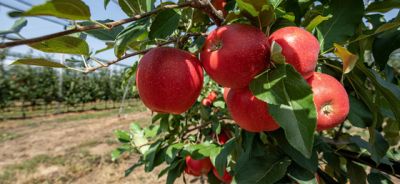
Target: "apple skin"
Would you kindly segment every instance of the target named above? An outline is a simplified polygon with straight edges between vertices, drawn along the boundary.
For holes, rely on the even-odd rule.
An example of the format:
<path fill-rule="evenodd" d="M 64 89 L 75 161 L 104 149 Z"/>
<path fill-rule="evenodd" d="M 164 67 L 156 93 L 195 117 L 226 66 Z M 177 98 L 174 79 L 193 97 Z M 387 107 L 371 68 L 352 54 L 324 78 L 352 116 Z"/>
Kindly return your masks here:
<path fill-rule="evenodd" d="M 211 102 L 214 102 L 217 98 L 217 93 L 215 91 L 211 91 L 207 97 Z"/>
<path fill-rule="evenodd" d="M 209 158 L 205 158 L 198 160 L 193 159 L 190 155 L 185 158 L 186 164 L 185 172 L 188 174 L 195 176 L 199 176 L 203 174 L 207 174 L 212 168 L 213 167 L 211 162 Z"/>
<path fill-rule="evenodd" d="M 307 81 L 311 87 L 313 92 L 313 97 L 317 112 L 317 130 L 320 131 L 332 128 L 344 122 L 349 112 L 349 100 L 347 92 L 338 80 L 331 76 L 323 73 L 314 72 L 313 74 Z"/>
<path fill-rule="evenodd" d="M 282 53 L 285 57 L 287 63 L 291 64 L 305 79 L 309 78 L 315 70 L 317 62 L 320 49 L 319 43 L 317 39 L 310 33 L 302 28 L 289 26 L 277 30 L 271 35 L 268 40 L 270 45 L 274 41 L 279 44 L 282 48 Z"/>
<path fill-rule="evenodd" d="M 269 55 L 270 57 L 269 45 L 266 37 L 263 32 L 256 28 L 248 25 L 240 24 L 232 24 L 230 25 L 222 26 L 212 31 L 208 36 L 203 47 L 200 57 L 203 67 L 212 79 L 222 86 L 232 88 L 241 88 L 247 86 L 255 76 L 265 70 L 269 65 Z"/>
<path fill-rule="evenodd" d="M 216 168 L 214 166 L 213 169 L 213 173 L 218 179 L 224 183 L 228 184 L 231 183 L 232 179 L 232 177 L 225 169 L 224 173 L 225 174 L 221 177 L 218 172 Z"/>
<path fill-rule="evenodd" d="M 201 101 L 202 105 L 207 107 L 211 106 L 212 102 L 209 98 L 206 98 Z"/>
<path fill-rule="evenodd" d="M 193 55 L 185 51 L 173 48 L 162 47 L 152 49 L 143 56 L 139 63 L 136 76 L 136 83 L 140 98 L 147 107 L 153 111 L 162 113 L 181 114 L 190 108 L 195 102 L 201 91 L 203 83 L 203 71 L 199 60 Z"/>
<path fill-rule="evenodd" d="M 252 132 L 273 131 L 279 128 L 279 126 L 272 117 L 272 116 L 268 114 L 268 104 L 256 98 L 251 92 L 248 87 L 247 88 L 235 89 L 230 89 L 227 95 L 226 103 L 233 120 L 242 128 L 247 131 Z"/>

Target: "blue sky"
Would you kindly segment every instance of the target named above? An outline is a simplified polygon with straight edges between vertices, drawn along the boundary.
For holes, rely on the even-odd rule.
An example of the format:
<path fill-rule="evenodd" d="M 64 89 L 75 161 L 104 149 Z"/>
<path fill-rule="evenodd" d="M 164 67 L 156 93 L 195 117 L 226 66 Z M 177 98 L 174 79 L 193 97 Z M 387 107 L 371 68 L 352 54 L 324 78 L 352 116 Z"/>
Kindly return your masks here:
<path fill-rule="evenodd" d="M 126 18 L 126 16 L 121 9 L 111 1 L 106 11 L 103 6 L 103 0 L 83 0 L 90 8 L 92 16 L 92 19 L 97 20 L 111 19 L 116 20 Z M 30 38 L 47 34 L 57 32 L 63 30 L 63 26 L 46 21 L 38 18 L 32 17 L 27 17 L 28 25 L 22 30 L 21 34 L 26 38 Z M 12 11 L 11 9 L 1 6 L 0 7 L 0 30 L 6 30 L 10 28 L 16 19 L 8 17 L 8 12 Z M 28 9 L 29 7 L 17 1 L 24 1 L 35 5 L 43 3 L 46 0 L 0 0 L 0 2 L 5 3 L 16 8 L 24 10 Z M 104 43 L 92 37 L 88 36 L 87 40 L 92 50 L 97 50 L 105 47 Z M 113 50 L 109 50 L 96 56 L 107 60 L 111 60 L 115 58 Z M 25 53 L 29 51 L 29 47 L 25 46 L 20 46 L 10 49 L 14 52 Z M 397 10 L 393 10 L 384 15 L 387 20 L 396 16 L 399 11 L 397 8 Z M 136 60 L 135 58 L 131 58 L 121 62 L 123 64 L 128 65 L 132 65 Z M 54 54 L 54 58 L 60 58 L 60 54 Z M 41 52 L 34 52 L 35 55 L 39 55 L 44 54 Z M 56 18 L 53 18 L 54 20 L 63 21 Z M 8 63 L 12 60 L 10 60 L 6 63 Z"/>
<path fill-rule="evenodd" d="M 89 6 L 91 11 L 92 19 L 96 20 L 111 19 L 116 20 L 121 19 L 127 17 L 121 9 L 111 1 L 109 5 L 105 11 L 103 5 L 103 0 L 83 0 Z M 29 38 L 43 35 L 63 30 L 63 26 L 46 21 L 38 18 L 32 17 L 27 17 L 28 25 L 20 32 L 24 37 Z M 1 6 L 0 7 L 0 30 L 6 30 L 10 28 L 13 24 L 16 19 L 8 17 L 8 13 L 11 9 Z M 104 42 L 98 40 L 92 37 L 88 36 L 87 41 L 92 49 L 97 50 L 105 47 Z M 30 7 L 25 5 L 15 0 L 0 0 L 0 1 L 16 8 L 25 10 Z M 100 58 L 110 60 L 115 58 L 113 51 L 109 49 L 109 51 L 96 55 Z M 11 49 L 12 52 L 24 53 L 28 51 L 30 47 L 24 46 L 19 46 Z M 22 0 L 35 5 L 45 2 L 45 0 Z M 128 59 L 122 62 L 124 64 L 131 65 L 136 59 Z M 57 20 L 60 22 L 68 23 L 59 19 L 54 18 L 52 19 Z M 38 55 L 43 54 L 40 52 L 33 53 Z M 57 55 L 53 55 L 58 59 Z"/>

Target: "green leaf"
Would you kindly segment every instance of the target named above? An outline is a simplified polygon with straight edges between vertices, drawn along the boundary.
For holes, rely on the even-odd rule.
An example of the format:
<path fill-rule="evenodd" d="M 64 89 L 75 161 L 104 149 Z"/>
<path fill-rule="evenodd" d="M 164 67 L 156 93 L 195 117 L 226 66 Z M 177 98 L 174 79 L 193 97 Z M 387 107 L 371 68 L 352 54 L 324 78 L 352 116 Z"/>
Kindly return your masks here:
<path fill-rule="evenodd" d="M 352 1 L 344 0 L 332 0 L 323 12 L 324 12 L 323 16 L 332 15 L 332 18 L 319 24 L 317 27 L 318 38 L 320 43 L 321 49 L 322 52 L 332 48 L 334 42 L 337 43 L 341 43 L 347 40 L 355 34 L 356 29 L 362 21 L 362 17 L 364 14 L 364 5 L 362 0 L 350 0 Z"/>
<path fill-rule="evenodd" d="M 104 9 L 106 9 L 110 1 L 111 0 L 104 0 Z"/>
<path fill-rule="evenodd" d="M 123 143 L 129 143 L 131 140 L 129 133 L 125 131 L 121 130 L 116 130 L 114 133 L 118 140 Z"/>
<path fill-rule="evenodd" d="M 280 159 L 276 160 L 271 158 L 267 156 L 261 157 L 252 157 L 241 166 L 236 172 L 235 179 L 237 183 L 246 183 L 263 184 L 267 184 L 271 183 L 272 184 L 276 182 L 284 176 L 285 176 L 287 167 L 290 165 L 291 161 L 287 158 Z"/>
<path fill-rule="evenodd" d="M 130 43 L 135 40 L 142 35 L 147 32 L 148 25 L 149 23 L 149 19 L 142 19 L 140 20 L 135 22 L 126 27 L 125 29 L 118 34 L 116 40 L 115 39 L 114 51 L 115 55 L 119 58 L 123 56 L 125 53 Z"/>
<path fill-rule="evenodd" d="M 324 21 L 328 20 L 333 17 L 331 16 L 333 15 L 321 16 L 323 15 L 318 15 L 312 19 L 305 29 L 310 32 L 311 32 L 320 24 Z"/>
<path fill-rule="evenodd" d="M 63 37 L 58 37 L 54 38 L 44 41 L 36 43 L 29 44 L 29 46 L 36 49 L 44 52 L 53 53 L 58 53 L 73 54 L 89 56 L 89 47 L 86 41 L 82 40 L 82 39 L 70 36 L 61 36 Z"/>
<path fill-rule="evenodd" d="M 288 176 L 296 181 L 297 183 L 302 184 L 318 184 L 318 182 L 316 178 L 315 177 L 314 173 L 317 173 L 315 172 L 310 172 L 310 171 L 305 169 L 298 164 L 294 163 L 293 163 L 289 166 L 288 171 Z"/>
<path fill-rule="evenodd" d="M 307 158 L 301 154 L 301 153 L 291 146 L 285 138 L 284 132 L 279 130 L 277 131 L 272 132 L 272 134 L 276 139 L 279 144 L 277 145 L 298 165 L 311 172 L 314 173 L 317 171 L 318 165 L 318 156 L 316 151 L 314 149 L 311 158 Z"/>
<path fill-rule="evenodd" d="M 396 8 L 400 8 L 400 0 L 384 0 L 380 1 L 374 1 L 373 3 L 369 4 L 366 10 L 368 12 L 378 12 L 385 13 L 391 10 Z"/>
<path fill-rule="evenodd" d="M 372 47 L 372 51 L 375 61 L 376 65 L 378 66 L 381 71 L 385 68 L 389 58 L 390 54 L 395 50 L 399 48 L 400 48 L 400 30 L 391 30 L 380 34 L 374 39 Z"/>
<path fill-rule="evenodd" d="M 390 178 L 390 177 L 386 175 L 379 172 L 374 171 L 374 172 L 369 173 L 367 179 L 368 183 L 371 184 L 393 184 L 393 183 Z"/>
<path fill-rule="evenodd" d="M 221 148 L 218 146 L 209 142 L 206 142 L 199 144 L 185 145 L 184 150 L 188 152 L 194 160 L 195 159 L 201 159 L 205 157 L 211 157 L 209 156 L 214 155 L 216 156 L 219 152 Z"/>
<path fill-rule="evenodd" d="M 354 97 L 350 95 L 349 97 L 350 105 L 350 111 L 347 118 L 351 123 L 353 125 L 360 128 L 365 128 L 371 124 L 372 122 L 372 117 L 371 113 L 368 108 L 362 101 L 358 100 Z"/>
<path fill-rule="evenodd" d="M 381 133 L 376 130 L 374 132 L 375 135 L 370 135 L 370 141 L 369 139 L 370 147 L 369 152 L 371 153 L 371 157 L 377 164 L 381 163 L 382 159 L 386 154 L 389 148 L 389 144 L 387 142 L 381 134 Z"/>
<path fill-rule="evenodd" d="M 180 16 L 181 18 L 181 13 L 179 10 L 173 9 L 169 9 L 163 11 L 158 14 L 157 15 L 150 28 L 149 37 L 149 38 L 153 39 L 156 38 L 160 38 L 162 39 L 167 37 L 173 33 L 177 28 L 179 24 Z"/>
<path fill-rule="evenodd" d="M 87 34 L 91 35 L 96 38 L 100 40 L 109 41 L 114 41 L 119 33 L 125 28 L 122 26 L 117 26 L 110 29 L 98 29 L 94 30 L 86 31 Z M 92 25 L 96 24 L 94 22 L 86 21 L 84 22 L 80 22 L 79 25 L 86 26 Z M 96 22 L 98 22 L 103 24 L 106 23 L 111 22 L 113 21 L 108 19 L 106 20 L 100 20 Z"/>
<path fill-rule="evenodd" d="M 356 67 L 362 71 L 371 81 L 376 88 L 384 97 L 390 103 L 388 104 L 397 120 L 400 120 L 400 88 L 397 86 L 385 80 L 374 71 L 367 68 L 361 63 L 356 65 Z"/>
<path fill-rule="evenodd" d="M 272 61 L 278 64 L 283 64 L 287 61 L 286 60 L 282 53 L 282 48 L 277 42 L 273 41 L 271 44 L 271 55 L 270 57 Z"/>
<path fill-rule="evenodd" d="M 154 9 L 154 4 L 155 0 L 118 0 L 118 2 L 122 10 L 130 17 L 135 16 L 133 15 L 139 14 L 150 11 L 150 10 Z"/>
<path fill-rule="evenodd" d="M 310 87 L 300 74 L 296 72 L 292 66 L 288 64 L 278 65 L 275 69 L 258 76 L 250 83 L 250 89 L 257 98 L 268 103 L 269 112 L 277 122 L 285 131 L 286 138 L 292 146 L 307 158 L 311 158 L 314 139 L 314 133 L 316 125 L 316 116 L 317 114 L 313 100 L 312 91 Z"/>
<path fill-rule="evenodd" d="M 71 20 L 89 20 L 91 15 L 89 7 L 83 2 L 80 0 L 50 0 L 43 4 L 35 6 L 28 10 L 19 14 L 21 16 L 55 16 L 53 17 L 63 18 Z"/>
<path fill-rule="evenodd" d="M 152 144 L 149 148 L 144 154 L 143 156 L 145 164 L 145 171 L 148 172 L 152 171 L 154 169 L 155 165 L 156 156 L 159 150 L 160 150 L 161 142 L 159 141 L 154 144 Z"/>
<path fill-rule="evenodd" d="M 140 166 L 144 164 L 141 159 L 140 161 L 139 159 L 139 161 L 131 166 L 126 170 L 125 169 L 124 176 L 126 177 L 131 173 L 135 170 L 133 169 L 135 169 Z"/>
<path fill-rule="evenodd" d="M 244 15 L 252 21 L 253 25 L 257 25 L 263 27 L 269 26 L 271 22 L 275 19 L 274 11 L 274 7 L 269 1 L 265 0 L 236 0 L 237 5 L 242 12 L 244 12 Z M 279 4 L 281 2 L 273 2 L 275 6 Z"/>
<path fill-rule="evenodd" d="M 175 143 L 177 144 L 173 144 L 168 147 L 166 151 L 166 157 L 165 159 L 168 164 L 172 163 L 172 161 L 176 158 L 177 154 L 181 151 L 184 146 L 184 144 L 182 143 Z"/>
<path fill-rule="evenodd" d="M 26 26 L 28 22 L 27 21 L 25 18 L 19 18 L 19 19 L 15 21 L 15 22 L 11 28 L 11 29 L 14 33 L 18 33 L 20 32 L 22 28 Z"/>
<path fill-rule="evenodd" d="M 175 180 L 181 175 L 183 171 L 185 166 L 184 161 L 185 160 L 181 160 L 174 162 L 170 167 L 168 173 L 166 184 L 174 184 Z"/>
<path fill-rule="evenodd" d="M 66 68 L 66 66 L 62 64 L 56 62 L 50 61 L 46 59 L 40 58 L 27 58 L 23 59 L 19 59 L 13 62 L 12 65 L 21 64 L 26 65 L 30 65 L 41 66 L 55 68 Z"/>
<path fill-rule="evenodd" d="M 231 139 L 225 144 L 224 145 L 221 151 L 218 155 L 215 160 L 215 166 L 217 170 L 219 175 L 222 176 L 224 175 L 224 172 L 226 168 L 227 164 L 228 154 L 229 156 L 234 149 L 236 145 L 236 139 Z"/>
<path fill-rule="evenodd" d="M 346 164 L 348 176 L 350 180 L 350 183 L 352 184 L 366 184 L 367 175 L 364 168 L 361 166 L 349 160 L 348 159 Z"/>

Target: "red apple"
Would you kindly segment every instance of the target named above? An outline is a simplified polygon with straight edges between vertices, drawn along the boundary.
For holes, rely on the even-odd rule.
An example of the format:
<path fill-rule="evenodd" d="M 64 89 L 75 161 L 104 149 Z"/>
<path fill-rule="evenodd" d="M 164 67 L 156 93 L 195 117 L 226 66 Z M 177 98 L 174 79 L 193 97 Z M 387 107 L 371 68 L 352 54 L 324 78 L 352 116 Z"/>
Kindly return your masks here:
<path fill-rule="evenodd" d="M 217 93 L 215 91 L 211 91 L 207 97 L 210 101 L 211 99 L 211 102 L 214 102 L 215 101 L 217 97 Z"/>
<path fill-rule="evenodd" d="M 218 142 L 220 145 L 224 145 L 225 143 L 229 141 L 230 138 L 229 137 L 223 130 L 219 135 L 218 133 Z"/>
<path fill-rule="evenodd" d="M 332 128 L 344 122 L 349 112 L 349 100 L 348 95 L 346 91 L 339 81 L 338 81 L 333 77 L 329 75 L 321 73 L 315 72 L 313 74 L 307 81 L 310 85 L 312 89 L 314 102 L 318 114 L 317 117 L 317 130 L 320 131 Z"/>
<path fill-rule="evenodd" d="M 223 95 L 223 97 L 226 103 L 227 100 L 227 97 L 230 90 L 230 88 L 224 88 Z"/>
<path fill-rule="evenodd" d="M 185 51 L 173 48 L 163 47 L 155 48 L 146 53 L 140 61 L 137 69 L 136 82 L 140 98 L 147 107 L 153 111 L 163 113 L 181 114 L 190 108 L 195 102 L 200 93 L 203 83 L 203 72 L 199 60 L 193 55 Z"/>
<path fill-rule="evenodd" d="M 190 155 L 185 158 L 186 164 L 185 172 L 188 174 L 195 176 L 199 176 L 203 174 L 207 174 L 212 168 L 213 167 L 211 162 L 209 158 L 205 158 L 198 160 L 193 159 Z"/>
<path fill-rule="evenodd" d="M 224 183 L 228 184 L 231 183 L 232 179 L 232 177 L 225 169 L 224 173 L 225 174 L 221 177 L 218 172 L 216 168 L 214 166 L 213 171 L 214 175 L 221 181 Z"/>
<path fill-rule="evenodd" d="M 202 105 L 207 107 L 210 106 L 211 106 L 212 102 L 210 99 L 206 98 L 204 99 L 203 99 L 201 103 L 202 103 Z"/>
<path fill-rule="evenodd" d="M 269 50 L 269 45 L 266 40 L 266 37 L 263 32 L 256 28 L 248 25 L 240 24 L 232 24 L 230 25 L 222 26 L 211 32 L 207 38 L 200 56 L 204 68 L 211 78 L 219 84 L 225 87 L 234 88 L 241 88 L 247 86 L 253 78 L 255 76 L 265 70 L 268 65 L 270 51 Z"/>
<path fill-rule="evenodd" d="M 296 27 L 284 27 L 274 32 L 269 38 L 270 45 L 274 41 L 279 44 L 282 48 L 282 53 L 285 57 L 287 63 L 291 64 L 305 79 L 309 78 L 315 70 L 319 52 L 320 48 L 318 40 L 310 33 L 302 28 Z"/>
<path fill-rule="evenodd" d="M 242 128 L 250 132 L 274 131 L 279 128 L 279 126 L 272 117 L 272 116 L 268 114 L 268 104 L 256 98 L 248 88 L 234 89 L 230 89 L 228 93 L 227 100 L 227 106 L 233 120 Z"/>

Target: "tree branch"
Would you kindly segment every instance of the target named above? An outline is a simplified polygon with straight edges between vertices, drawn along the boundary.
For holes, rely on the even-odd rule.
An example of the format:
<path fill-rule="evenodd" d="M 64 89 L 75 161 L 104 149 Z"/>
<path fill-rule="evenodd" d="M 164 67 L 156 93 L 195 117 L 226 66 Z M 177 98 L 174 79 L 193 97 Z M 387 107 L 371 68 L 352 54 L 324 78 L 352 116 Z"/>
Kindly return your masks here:
<path fill-rule="evenodd" d="M 215 23 L 219 27 L 222 23 L 224 19 L 222 11 L 217 10 L 212 4 L 210 1 L 211 0 L 194 0 L 191 6 L 195 8 L 199 9 L 206 13 Z"/>
<path fill-rule="evenodd" d="M 151 11 L 128 18 L 119 20 L 117 21 L 106 23 L 103 25 L 96 24 L 87 26 L 75 26 L 74 28 L 67 30 L 35 38 L 21 40 L 3 43 L 0 44 L 0 48 L 4 48 L 16 46 L 20 45 L 36 43 L 58 37 L 68 35 L 74 33 L 92 30 L 97 29 L 104 29 L 104 25 L 108 27 L 110 29 L 114 27 L 118 26 L 138 20 L 149 16 L 157 13 L 164 10 L 168 9 L 181 8 L 185 7 L 192 6 L 192 1 L 182 2 L 184 3 L 175 4 L 171 4 L 162 6 Z"/>
<path fill-rule="evenodd" d="M 101 68 L 104 68 L 119 62 L 123 60 L 137 55 L 144 54 L 152 49 L 153 48 L 151 48 L 143 50 L 128 54 L 126 54 L 122 57 L 106 63 L 102 63 L 95 67 L 90 67 L 85 69 L 84 72 L 85 73 L 90 73 Z M 167 41 L 159 44 L 156 46 L 158 47 L 170 44 L 175 42 L 178 40 L 191 37 L 191 36 L 195 36 L 204 35 L 201 33 L 192 33 L 182 36 L 178 37 Z"/>

